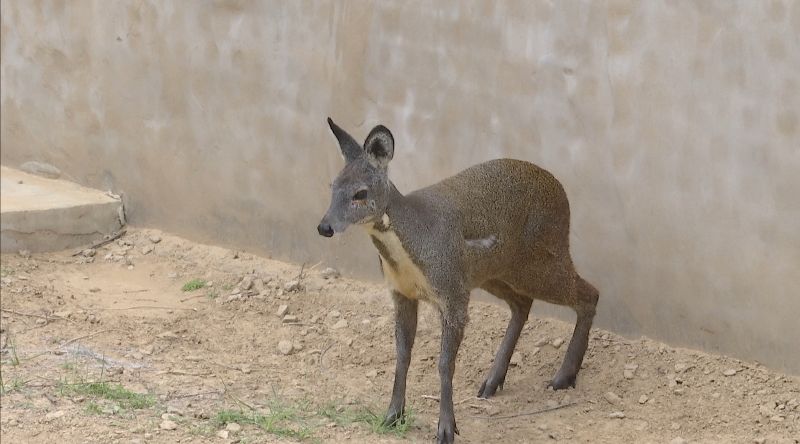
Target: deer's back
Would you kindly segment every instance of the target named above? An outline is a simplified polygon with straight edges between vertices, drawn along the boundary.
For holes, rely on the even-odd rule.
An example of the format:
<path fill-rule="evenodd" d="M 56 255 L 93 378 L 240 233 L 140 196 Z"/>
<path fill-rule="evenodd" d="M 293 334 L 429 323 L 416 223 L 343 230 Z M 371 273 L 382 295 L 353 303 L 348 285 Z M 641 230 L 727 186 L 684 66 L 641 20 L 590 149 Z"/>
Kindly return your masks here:
<path fill-rule="evenodd" d="M 551 173 L 529 162 L 510 159 L 498 159 L 476 165 L 416 193 L 444 200 L 455 209 L 459 219 L 458 225 L 467 244 L 465 256 L 469 265 L 479 274 L 490 274 L 498 269 L 510 266 L 519 261 L 528 261 L 534 256 L 555 256 L 568 255 L 569 209 L 567 198 L 562 186 Z"/>

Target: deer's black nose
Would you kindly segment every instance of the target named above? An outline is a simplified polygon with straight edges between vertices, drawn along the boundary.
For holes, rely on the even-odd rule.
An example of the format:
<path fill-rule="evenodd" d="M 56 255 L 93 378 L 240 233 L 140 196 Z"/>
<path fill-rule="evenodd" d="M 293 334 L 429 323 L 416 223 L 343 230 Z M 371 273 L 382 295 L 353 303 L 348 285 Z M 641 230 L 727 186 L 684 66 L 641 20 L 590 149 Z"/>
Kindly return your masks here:
<path fill-rule="evenodd" d="M 320 235 L 327 237 L 332 237 L 334 233 L 334 231 L 330 225 L 331 224 L 324 223 L 320 223 L 317 228 Z"/>

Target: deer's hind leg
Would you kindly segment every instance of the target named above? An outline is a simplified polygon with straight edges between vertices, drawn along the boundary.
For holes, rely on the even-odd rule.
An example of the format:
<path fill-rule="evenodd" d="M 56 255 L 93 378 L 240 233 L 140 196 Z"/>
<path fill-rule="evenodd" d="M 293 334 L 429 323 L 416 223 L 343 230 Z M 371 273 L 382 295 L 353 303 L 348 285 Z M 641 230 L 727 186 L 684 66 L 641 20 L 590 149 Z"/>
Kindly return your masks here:
<path fill-rule="evenodd" d="M 548 385 L 555 390 L 564 389 L 570 387 L 575 387 L 577 375 L 580 369 L 588 344 L 588 337 L 595 313 L 599 294 L 597 289 L 576 274 L 575 297 L 571 305 L 577 314 L 576 325 L 561 367 Z"/>
<path fill-rule="evenodd" d="M 531 309 L 532 299 L 517 293 L 504 283 L 500 281 L 491 281 L 482 287 L 487 291 L 506 302 L 511 310 L 512 315 L 504 337 L 497 352 L 494 362 L 485 380 L 479 389 L 478 398 L 489 398 L 495 394 L 498 388 L 502 389 L 508 369 L 509 363 L 522 330 Z"/>

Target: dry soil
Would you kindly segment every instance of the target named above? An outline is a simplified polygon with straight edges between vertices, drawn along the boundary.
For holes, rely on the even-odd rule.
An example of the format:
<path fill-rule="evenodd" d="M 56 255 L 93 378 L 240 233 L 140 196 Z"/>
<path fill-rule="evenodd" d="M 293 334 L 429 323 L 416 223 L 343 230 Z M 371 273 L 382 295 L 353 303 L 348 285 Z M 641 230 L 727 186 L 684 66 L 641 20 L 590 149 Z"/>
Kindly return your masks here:
<path fill-rule="evenodd" d="M 99 442 L 139 443 L 206 442 L 432 442 L 437 420 L 439 321 L 431 307 L 423 308 L 408 381 L 408 404 L 412 418 L 403 431 L 385 431 L 374 424 L 387 405 L 394 371 L 393 309 L 383 286 L 340 278 L 323 264 L 301 266 L 199 244 L 151 230 L 130 230 L 126 236 L 93 252 L 2 255 L 2 402 L 0 425 L 3 443 L 19 442 L 68 443 Z M 755 363 L 684 349 L 678 349 L 647 339 L 632 340 L 593 328 L 589 349 L 576 389 L 555 392 L 545 387 L 559 365 L 571 333 L 571 324 L 532 316 L 524 330 L 503 390 L 489 401 L 474 398 L 505 330 L 510 313 L 503 305 L 474 301 L 470 308 L 470 324 L 458 358 L 455 380 L 456 414 L 461 443 L 503 442 L 676 443 L 680 442 L 797 443 L 800 436 L 799 377 L 778 373 Z"/>

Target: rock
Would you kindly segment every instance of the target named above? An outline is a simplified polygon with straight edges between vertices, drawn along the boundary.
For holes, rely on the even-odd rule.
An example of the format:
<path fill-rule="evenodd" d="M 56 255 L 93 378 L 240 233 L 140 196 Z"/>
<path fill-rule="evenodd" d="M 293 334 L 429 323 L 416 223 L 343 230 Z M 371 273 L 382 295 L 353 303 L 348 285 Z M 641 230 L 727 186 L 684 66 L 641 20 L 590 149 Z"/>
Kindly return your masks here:
<path fill-rule="evenodd" d="M 56 316 L 59 317 L 68 318 L 72 313 L 71 311 L 67 310 L 65 311 L 59 311 L 52 313 Z"/>
<path fill-rule="evenodd" d="M 378 373 L 378 371 L 374 369 L 372 369 L 366 372 L 366 377 L 370 378 L 374 378 L 377 377 Z"/>
<path fill-rule="evenodd" d="M 184 412 L 180 409 L 174 406 L 169 406 L 168 405 L 166 410 L 168 414 L 172 414 L 180 416 L 184 416 Z"/>
<path fill-rule="evenodd" d="M 285 340 L 281 340 L 278 344 L 278 349 L 281 354 L 286 355 L 290 355 L 293 351 L 293 345 L 291 341 Z"/>
<path fill-rule="evenodd" d="M 681 427 L 682 426 L 678 423 L 671 423 L 670 429 L 671 427 L 671 429 L 676 431 L 680 429 Z"/>
<path fill-rule="evenodd" d="M 289 307 L 288 306 L 287 304 L 281 304 L 278 309 L 276 313 L 278 317 L 283 318 L 288 312 Z"/>
<path fill-rule="evenodd" d="M 649 399 L 646 394 L 645 396 L 644 394 L 639 397 L 638 402 L 640 404 L 645 404 L 648 400 Z"/>
<path fill-rule="evenodd" d="M 22 249 L 18 251 L 18 253 L 19 255 L 24 258 L 27 259 L 31 257 L 31 254 L 29 250 L 25 249 Z"/>
<path fill-rule="evenodd" d="M 564 343 L 564 339 L 562 338 L 555 338 L 551 343 L 552 346 L 557 349 Z"/>
<path fill-rule="evenodd" d="M 170 420 L 164 420 L 159 424 L 160 429 L 165 430 L 173 430 L 177 429 L 177 425 L 174 421 Z"/>
<path fill-rule="evenodd" d="M 610 419 L 611 418 L 621 419 L 625 418 L 625 413 L 621 411 L 615 411 L 609 414 Z"/>
<path fill-rule="evenodd" d="M 331 327 L 333 330 L 337 330 L 345 328 L 349 325 L 348 324 L 347 320 L 343 319 L 342 319 L 338 321 Z"/>
<path fill-rule="evenodd" d="M 320 275 L 325 279 L 334 279 L 339 277 L 340 275 L 339 271 L 333 268 L 329 267 L 321 271 Z"/>
<path fill-rule="evenodd" d="M 766 438 L 761 437 L 759 438 L 755 438 L 753 442 L 756 444 L 765 444 L 766 442 Z"/>
<path fill-rule="evenodd" d="M 229 435 L 229 431 L 227 430 L 221 430 L 217 432 L 216 436 L 223 439 L 228 439 Z"/>
<path fill-rule="evenodd" d="M 635 363 L 629 363 L 625 365 L 624 369 L 627 370 L 635 371 L 638 369 L 639 365 Z"/>
<path fill-rule="evenodd" d="M 96 293 L 101 291 L 102 290 L 98 287 L 93 287 L 88 290 L 92 293 Z"/>
<path fill-rule="evenodd" d="M 241 281 L 239 286 L 242 291 L 246 291 L 251 289 L 253 285 L 253 280 L 252 276 L 245 276 Z"/>
<path fill-rule="evenodd" d="M 328 312 L 328 316 L 335 318 L 337 318 L 341 316 L 341 314 L 339 311 L 335 310 L 330 310 L 332 311 Z"/>
<path fill-rule="evenodd" d="M 613 405 L 619 405 L 622 401 L 622 400 L 616 393 L 612 392 L 608 391 L 610 392 L 606 392 L 603 396 L 606 401 Z"/>
<path fill-rule="evenodd" d="M 785 419 L 785 417 L 780 415 L 774 415 L 770 417 L 770 421 L 775 422 L 783 422 Z"/>
<path fill-rule="evenodd" d="M 89 249 L 84 249 L 81 253 L 82 256 L 87 257 L 94 257 L 96 254 L 96 250 L 92 248 L 87 248 Z"/>
<path fill-rule="evenodd" d="M 300 290 L 301 286 L 299 281 L 297 280 L 293 280 L 286 282 L 284 285 L 284 291 L 289 292 L 295 292 Z"/>
<path fill-rule="evenodd" d="M 31 174 L 51 179 L 58 179 L 62 174 L 60 170 L 56 167 L 50 164 L 42 162 L 34 161 L 30 161 L 23 163 L 20 167 L 21 170 Z"/>
<path fill-rule="evenodd" d="M 282 320 L 283 323 L 297 323 L 299 320 L 297 316 L 295 315 L 285 315 Z"/>
<path fill-rule="evenodd" d="M 688 441 L 680 437 L 676 437 L 670 441 L 670 444 L 687 444 Z"/>
<path fill-rule="evenodd" d="M 226 427 L 226 430 L 232 433 L 236 433 L 240 431 L 241 431 L 242 427 L 237 423 L 231 422 L 233 423 L 228 423 Z"/>
<path fill-rule="evenodd" d="M 694 366 L 684 363 L 678 363 L 674 366 L 676 374 L 677 373 L 682 373 L 690 369 L 690 368 Z"/>
<path fill-rule="evenodd" d="M 546 345 L 550 342 L 548 338 L 544 337 L 537 339 L 536 342 L 535 341 L 534 346 L 538 347 L 542 347 Z"/>
<path fill-rule="evenodd" d="M 177 339 L 178 336 L 173 332 L 171 331 L 166 331 L 157 335 L 157 338 L 164 339 Z"/>
<path fill-rule="evenodd" d="M 143 247 L 141 251 L 143 255 L 146 255 L 151 253 L 152 251 L 153 253 L 154 247 L 151 245 L 145 245 L 147 246 Z"/>
<path fill-rule="evenodd" d="M 156 244 L 161 242 L 162 238 L 158 235 L 152 234 L 154 235 L 151 235 L 147 238 L 154 244 Z"/>
<path fill-rule="evenodd" d="M 46 414 L 45 417 L 46 422 L 49 422 L 62 417 L 65 415 L 65 412 L 61 410 L 57 410 L 59 411 L 51 412 Z"/>
<path fill-rule="evenodd" d="M 624 378 L 629 380 L 634 378 L 634 372 L 631 370 L 625 369 L 623 372 L 623 376 Z"/>
<path fill-rule="evenodd" d="M 252 371 L 250 367 L 248 365 L 244 364 L 245 365 L 240 366 L 240 370 L 241 370 L 243 374 L 250 374 Z"/>
<path fill-rule="evenodd" d="M 737 371 L 738 370 L 730 368 L 732 369 L 727 369 L 723 371 L 723 375 L 728 377 L 733 376 L 737 374 Z"/>
<path fill-rule="evenodd" d="M 510 361 L 510 365 L 515 366 L 520 366 L 522 362 L 522 357 L 519 351 L 513 353 L 511 358 Z"/>

